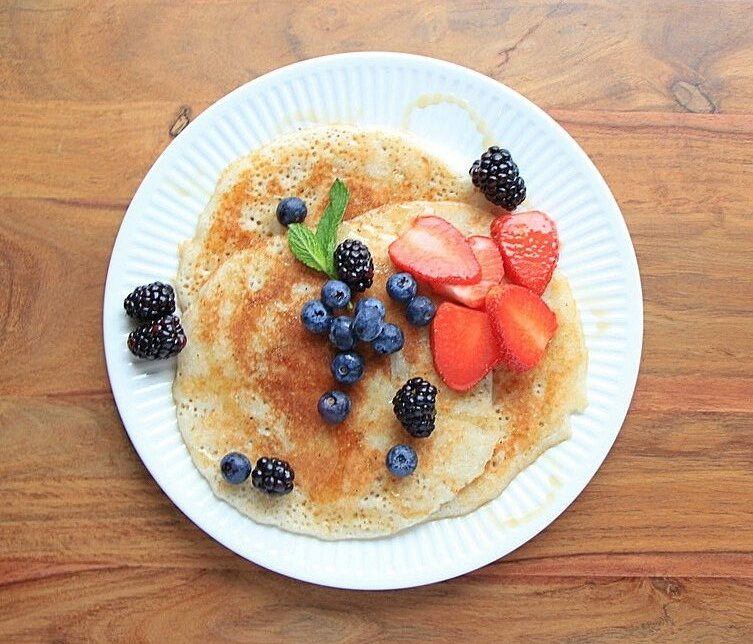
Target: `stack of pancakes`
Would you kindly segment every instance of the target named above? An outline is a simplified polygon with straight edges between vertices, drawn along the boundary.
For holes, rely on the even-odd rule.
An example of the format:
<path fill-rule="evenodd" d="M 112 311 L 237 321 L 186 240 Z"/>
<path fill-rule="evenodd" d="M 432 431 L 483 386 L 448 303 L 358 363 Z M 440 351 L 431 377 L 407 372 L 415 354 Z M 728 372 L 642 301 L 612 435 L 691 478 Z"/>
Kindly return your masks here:
<path fill-rule="evenodd" d="M 431 209 L 467 235 L 488 233 L 492 214 L 464 176 L 459 176 L 403 137 L 379 130 L 328 126 L 299 131 L 275 140 L 229 166 L 221 177 L 214 195 L 201 215 L 194 238 L 181 246 L 177 288 L 188 345 L 179 356 L 174 391 L 180 430 L 196 465 L 219 496 L 256 521 L 327 539 L 385 536 L 429 519 L 466 514 L 499 495 L 514 476 L 548 448 L 569 437 L 569 415 L 585 407 L 586 348 L 576 306 L 566 278 L 557 272 L 543 297 L 558 316 L 559 327 L 540 366 L 525 374 L 514 374 L 501 367 L 468 393 L 459 394 L 445 387 L 433 368 L 427 328 L 413 328 L 405 322 L 403 309 L 387 299 L 384 284 L 393 270 L 386 248 L 415 218 Z M 405 330 L 404 350 L 384 358 L 363 347 L 368 369 L 363 379 L 347 389 L 354 407 L 342 425 L 326 425 L 316 411 L 321 393 L 336 387 L 328 368 L 333 352 L 325 337 L 310 335 L 300 322 L 301 306 L 317 296 L 326 277 L 303 266 L 289 252 L 284 228 L 276 221 L 275 210 L 280 198 L 299 195 L 308 205 L 307 225 L 314 226 L 326 206 L 329 188 L 336 177 L 345 182 L 352 196 L 338 238 L 357 238 L 368 244 L 375 262 L 375 280 L 370 293 L 386 302 L 388 319 Z M 264 495 L 248 484 L 233 486 L 224 482 L 218 465 L 222 455 L 238 450 L 253 459 L 269 455 L 287 460 L 296 472 L 296 488 L 283 498 Z M 438 387 L 436 430 L 428 439 L 413 439 L 403 430 L 392 412 L 391 398 L 408 378 L 421 376 Z M 420 460 L 415 474 L 400 480 L 389 474 L 384 461 L 389 447 L 400 442 L 412 444 Z"/>

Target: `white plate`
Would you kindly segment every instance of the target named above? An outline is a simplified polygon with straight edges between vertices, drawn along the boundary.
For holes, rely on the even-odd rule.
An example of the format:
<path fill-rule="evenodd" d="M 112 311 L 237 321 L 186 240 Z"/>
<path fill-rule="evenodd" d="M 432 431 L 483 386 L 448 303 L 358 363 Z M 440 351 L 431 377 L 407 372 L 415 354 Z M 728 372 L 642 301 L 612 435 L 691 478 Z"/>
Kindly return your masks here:
<path fill-rule="evenodd" d="M 506 555 L 545 528 L 577 497 L 605 458 L 624 420 L 636 381 L 642 341 L 642 294 L 635 255 L 623 218 L 605 182 L 581 148 L 547 114 L 509 88 L 471 70 L 433 59 L 394 53 L 354 53 L 309 60 L 274 71 L 235 90 L 205 111 L 170 144 L 147 174 L 126 213 L 113 250 L 105 292 L 103 323 L 106 360 L 115 399 L 128 434 L 141 458 L 162 489 L 188 517 L 211 536 L 245 558 L 277 572 L 310 582 L 346 588 L 381 589 L 408 587 L 439 581 L 471 571 Z M 234 159 L 293 127 L 325 122 L 381 125 L 408 130 L 453 164 L 464 170 L 491 141 L 510 149 L 528 186 L 529 206 L 549 212 L 558 222 L 563 248 L 560 266 L 571 282 L 581 312 L 589 353 L 588 410 L 572 418 L 573 438 L 548 451 L 517 477 L 499 498 L 467 516 L 423 524 L 387 539 L 328 542 L 257 524 L 215 497 L 192 463 L 177 426 L 171 387 L 174 374 L 173 360 L 158 364 L 133 361 L 125 345 L 130 326 L 121 301 L 135 286 L 155 280 L 173 281 L 177 266 L 176 244 L 193 235 L 195 224 L 223 168 Z"/>

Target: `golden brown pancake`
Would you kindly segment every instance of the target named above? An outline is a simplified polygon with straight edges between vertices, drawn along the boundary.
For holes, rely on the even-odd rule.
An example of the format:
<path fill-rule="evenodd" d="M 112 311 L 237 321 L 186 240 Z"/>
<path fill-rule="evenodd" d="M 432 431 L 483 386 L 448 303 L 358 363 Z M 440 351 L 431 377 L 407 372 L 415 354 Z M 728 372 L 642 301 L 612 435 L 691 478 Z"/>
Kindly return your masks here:
<path fill-rule="evenodd" d="M 433 370 L 427 331 L 408 326 L 401 308 L 388 301 L 388 318 L 406 331 L 405 350 L 389 358 L 379 358 L 366 349 L 367 369 L 362 381 L 347 389 L 353 401 L 352 415 L 340 426 L 325 425 L 315 410 L 319 394 L 336 386 L 327 368 L 333 354 L 325 338 L 307 333 L 298 318 L 302 303 L 317 296 L 325 277 L 304 267 L 291 256 L 283 236 L 276 235 L 232 256 L 207 280 L 183 319 L 189 343 L 179 357 L 174 390 L 181 432 L 196 464 L 217 495 L 260 522 L 329 539 L 387 535 L 430 518 L 468 511 L 489 499 L 490 490 L 499 493 L 514 472 L 567 434 L 561 428 L 568 412 L 582 403 L 580 392 L 581 372 L 570 367 L 586 357 L 582 344 L 569 342 L 582 337 L 574 303 L 564 278 L 557 276 L 548 296 L 562 326 L 537 372 L 517 377 L 501 369 L 494 374 L 494 401 L 491 375 L 470 392 L 460 395 L 447 389 Z M 384 282 L 393 271 L 386 248 L 417 216 L 430 211 L 446 219 L 468 235 L 488 232 L 490 213 L 459 202 L 415 202 L 379 208 L 342 224 L 340 238 L 359 238 L 368 244 L 375 259 L 375 282 L 370 294 L 384 298 Z M 233 487 L 220 478 L 219 459 L 233 449 L 255 458 L 264 455 L 287 459 L 296 471 L 296 487 L 290 495 L 273 499 L 253 489 L 250 483 Z M 410 377 L 423 376 L 439 387 L 437 428 L 429 439 L 413 439 L 398 425 L 389 403 L 396 390 Z M 401 480 L 391 476 L 383 463 L 387 450 L 400 441 L 415 447 L 420 462 L 415 474 Z"/>

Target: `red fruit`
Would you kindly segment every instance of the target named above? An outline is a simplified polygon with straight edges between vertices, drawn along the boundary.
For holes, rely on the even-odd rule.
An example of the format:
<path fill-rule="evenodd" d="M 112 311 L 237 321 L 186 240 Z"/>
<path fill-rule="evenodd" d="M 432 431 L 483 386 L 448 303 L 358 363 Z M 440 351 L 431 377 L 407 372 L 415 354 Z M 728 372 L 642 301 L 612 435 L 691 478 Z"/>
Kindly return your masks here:
<path fill-rule="evenodd" d="M 418 279 L 434 283 L 453 284 L 474 284 L 481 280 L 481 268 L 469 244 L 460 232 L 444 219 L 436 216 L 423 216 L 415 219 L 412 226 L 389 246 L 388 253 L 394 265 L 400 269 L 409 272 Z"/>
<path fill-rule="evenodd" d="M 431 329 L 431 345 L 435 368 L 445 384 L 453 390 L 461 392 L 469 390 L 485 377 L 498 363 L 500 358 L 497 340 L 493 333 L 489 317 L 485 312 L 474 310 L 448 302 L 443 302 L 438 308 Z"/>
<path fill-rule="evenodd" d="M 514 283 L 528 288 L 540 295 L 544 292 L 552 276 L 559 257 L 559 242 L 556 226 L 553 220 L 541 211 L 531 211 L 518 214 L 497 217 L 491 224 L 491 235 L 498 245 L 503 258 L 506 277 Z"/>
<path fill-rule="evenodd" d="M 486 294 L 492 285 L 500 283 L 504 275 L 504 266 L 499 249 L 494 241 L 490 237 L 480 236 L 472 236 L 467 239 L 481 268 L 481 282 L 471 285 L 453 285 L 443 284 L 433 285 L 434 290 L 439 294 L 454 300 L 471 308 L 484 309 Z"/>
<path fill-rule="evenodd" d="M 541 298 L 530 290 L 521 286 L 505 284 L 493 287 L 487 294 L 486 305 L 492 328 L 499 343 L 499 348 L 502 362 L 512 370 L 518 372 L 526 371 L 536 366 L 543 356 L 547 345 L 557 329 L 557 320 L 555 315 Z"/>

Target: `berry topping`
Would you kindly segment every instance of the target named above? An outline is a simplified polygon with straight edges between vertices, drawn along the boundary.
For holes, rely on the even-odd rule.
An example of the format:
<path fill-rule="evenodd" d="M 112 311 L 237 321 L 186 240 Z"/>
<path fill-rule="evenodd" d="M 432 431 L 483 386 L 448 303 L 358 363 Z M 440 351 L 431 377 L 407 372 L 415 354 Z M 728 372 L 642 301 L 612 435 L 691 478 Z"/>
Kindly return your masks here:
<path fill-rule="evenodd" d="M 388 278 L 386 285 L 387 292 L 390 298 L 397 302 L 404 303 L 408 303 L 417 294 L 417 282 L 410 273 L 404 272 L 394 274 Z"/>
<path fill-rule="evenodd" d="M 524 201 L 526 194 L 526 189 L 524 181 L 519 175 L 519 170 L 509 151 L 493 145 L 473 163 L 469 171 L 473 184 L 482 191 L 486 198 L 493 203 L 509 211 L 513 210 Z"/>
<path fill-rule="evenodd" d="M 175 312 L 175 294 L 172 286 L 161 282 L 155 282 L 147 285 L 139 286 L 124 299 L 124 307 L 127 315 L 141 322 L 152 321 Z"/>
<path fill-rule="evenodd" d="M 470 389 L 483 379 L 498 363 L 500 358 L 498 344 L 491 327 L 490 319 L 486 312 L 471 309 L 448 302 L 443 302 L 439 307 L 431 329 L 431 347 L 436 370 L 447 386 L 456 391 L 462 392 Z"/>
<path fill-rule="evenodd" d="M 481 270 L 470 246 L 460 232 L 444 219 L 434 216 L 417 217 L 409 229 L 389 246 L 388 253 L 393 264 L 402 270 L 409 272 L 418 279 L 449 284 L 470 284 L 478 282 L 481 277 Z"/>
<path fill-rule="evenodd" d="M 417 455 L 414 449 L 407 445 L 399 444 L 392 447 L 387 454 L 386 459 L 386 465 L 390 472 L 394 475 L 401 478 L 409 475 L 413 473 L 417 467 L 418 459 Z"/>
<path fill-rule="evenodd" d="M 555 315 L 538 295 L 526 288 L 510 284 L 494 286 L 487 295 L 486 308 L 491 320 L 493 331 L 498 341 L 502 362 L 512 370 L 518 372 L 526 371 L 536 366 L 542 358 L 547 344 L 557 330 L 557 320 Z"/>
<path fill-rule="evenodd" d="M 374 266 L 370 251 L 364 243 L 358 240 L 347 239 L 337 246 L 334 257 L 335 270 L 339 279 L 346 283 L 353 292 L 362 292 L 371 287 L 373 282 Z"/>
<path fill-rule="evenodd" d="M 344 309 L 350 302 L 351 294 L 349 286 L 340 280 L 328 280 L 321 289 L 321 301 L 329 310 Z"/>
<path fill-rule="evenodd" d="M 408 321 L 411 325 L 420 327 L 428 325 L 434 317 L 436 312 L 436 308 L 433 302 L 426 296 L 420 295 L 413 298 L 408 304 L 406 308 L 406 316 Z"/>
<path fill-rule="evenodd" d="M 501 282 L 505 274 L 503 262 L 499 249 L 491 237 L 477 235 L 469 237 L 468 241 L 481 267 L 482 275 L 482 281 L 488 281 L 496 283 Z"/>
<path fill-rule="evenodd" d="M 322 395 L 318 402 L 318 411 L 320 415 L 327 423 L 336 424 L 343 422 L 349 414 L 351 407 L 351 401 L 347 394 L 340 391 L 329 391 Z"/>
<path fill-rule="evenodd" d="M 247 480 L 251 473 L 252 467 L 248 458 L 244 455 L 238 452 L 230 452 L 221 459 L 220 468 L 222 475 L 225 481 L 231 484 L 236 485 L 240 484 Z"/>
<path fill-rule="evenodd" d="M 544 212 L 532 211 L 518 214 L 498 217 L 491 224 L 491 235 L 498 245 L 503 258 L 506 277 L 514 283 L 530 289 L 540 295 L 544 292 L 556 267 L 559 256 L 559 243 L 556 225 Z"/>
<path fill-rule="evenodd" d="M 329 335 L 330 342 L 337 348 L 342 351 L 348 351 L 354 347 L 356 341 L 351 329 L 352 319 L 347 316 L 339 316 L 333 320 L 330 328 Z"/>
<path fill-rule="evenodd" d="M 495 242 L 490 237 L 480 236 L 472 236 L 467 239 L 481 267 L 481 282 L 471 285 L 434 285 L 435 292 L 472 308 L 484 309 L 486 293 L 493 285 L 501 282 L 504 275 L 504 267 L 501 254 Z"/>
<path fill-rule="evenodd" d="M 312 300 L 303 305 L 301 312 L 301 319 L 306 329 L 311 332 L 316 334 L 320 334 L 328 331 L 332 322 L 332 316 L 322 302 L 318 300 Z"/>
<path fill-rule="evenodd" d="M 372 342 L 372 347 L 378 354 L 387 355 L 394 353 L 402 349 L 404 345 L 404 336 L 402 330 L 394 324 L 386 323 L 383 327 L 382 331 L 378 337 Z"/>
<path fill-rule="evenodd" d="M 377 298 L 369 297 L 360 300 L 356 305 L 354 311 L 354 315 L 356 315 L 363 310 L 369 309 L 384 320 L 386 313 L 386 308 L 383 302 Z"/>
<path fill-rule="evenodd" d="M 186 346 L 186 337 L 178 316 L 170 315 L 140 326 L 129 334 L 127 344 L 130 351 L 139 358 L 151 360 L 160 359 L 166 359 L 180 352 Z"/>
<path fill-rule="evenodd" d="M 287 226 L 294 223 L 302 223 L 305 219 L 307 215 L 307 207 L 303 200 L 297 197 L 286 197 L 280 201 L 276 210 L 276 215 L 280 225 Z"/>
<path fill-rule="evenodd" d="M 355 316 L 352 325 L 352 331 L 354 336 L 359 339 L 366 342 L 371 342 L 377 338 L 383 330 L 384 324 L 384 320 L 383 305 L 379 302 L 381 308 L 359 303 L 362 306 L 356 308 Z"/>
<path fill-rule="evenodd" d="M 331 365 L 331 371 L 334 378 L 339 382 L 343 384 L 352 384 L 356 382 L 363 376 L 365 365 L 363 358 L 356 352 L 351 351 L 337 354 L 333 359 Z"/>
<path fill-rule="evenodd" d="M 394 412 L 397 418 L 409 434 L 418 438 L 428 437 L 433 431 L 435 426 L 437 389 L 430 383 L 422 378 L 412 378 L 405 383 L 395 395 L 392 402 Z"/>
<path fill-rule="evenodd" d="M 252 484 L 257 489 L 272 495 L 283 495 L 293 491 L 294 471 L 286 461 L 275 458 L 261 457 L 257 462 L 255 467 L 251 473 Z"/>

